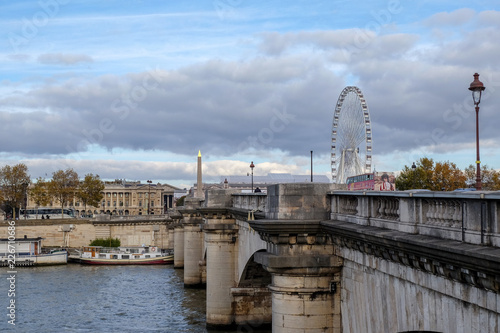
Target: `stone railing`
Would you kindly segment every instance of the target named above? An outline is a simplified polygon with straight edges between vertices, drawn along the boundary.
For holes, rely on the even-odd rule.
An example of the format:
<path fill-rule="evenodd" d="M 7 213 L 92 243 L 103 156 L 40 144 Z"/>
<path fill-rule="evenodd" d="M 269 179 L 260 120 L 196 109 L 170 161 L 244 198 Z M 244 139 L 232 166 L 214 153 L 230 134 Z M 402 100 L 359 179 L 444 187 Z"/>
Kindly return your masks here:
<path fill-rule="evenodd" d="M 381 192 L 369 191 L 365 192 L 333 191 L 329 193 L 331 201 L 331 219 L 346 222 L 395 230 L 413 234 L 427 235 L 445 239 L 456 240 L 474 244 L 480 244 L 500 247 L 500 192 L 429 192 L 425 191 L 393 192 Z"/>
<path fill-rule="evenodd" d="M 262 211 L 262 212 L 266 211 L 267 195 L 264 193 L 238 193 L 236 194 L 232 194 L 233 202 L 233 208 L 245 209 L 257 211 Z"/>

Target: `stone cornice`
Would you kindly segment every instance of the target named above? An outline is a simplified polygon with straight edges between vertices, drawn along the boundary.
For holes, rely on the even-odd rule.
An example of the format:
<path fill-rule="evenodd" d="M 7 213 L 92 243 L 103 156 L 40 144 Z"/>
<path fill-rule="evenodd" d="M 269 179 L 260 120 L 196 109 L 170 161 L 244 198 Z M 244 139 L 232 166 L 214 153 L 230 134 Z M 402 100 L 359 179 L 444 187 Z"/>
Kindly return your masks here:
<path fill-rule="evenodd" d="M 320 226 L 331 235 L 335 243 L 341 246 L 357 250 L 361 252 L 395 262 L 434 274 L 496 292 L 500 292 L 500 249 L 496 248 L 469 244 L 456 241 L 439 239 L 430 236 L 416 235 L 369 226 L 364 226 L 346 222 L 330 221 L 323 221 Z"/>
<path fill-rule="evenodd" d="M 169 219 L 165 219 L 163 220 L 123 220 L 93 221 L 89 222 L 89 224 L 96 225 L 135 225 L 154 224 L 164 224 L 168 225 L 173 223 L 173 220 Z"/>
<path fill-rule="evenodd" d="M 274 235 L 287 234 L 318 234 L 322 233 L 322 232 L 319 220 L 256 220 L 252 221 L 247 221 L 253 229 L 262 234 Z"/>
<path fill-rule="evenodd" d="M 249 221 L 249 218 L 248 218 L 250 210 L 241 208 L 230 208 L 229 211 L 235 218 L 241 221 Z M 254 219 L 264 219 L 265 217 L 265 212 L 255 211 L 253 213 Z"/>
<path fill-rule="evenodd" d="M 200 216 L 200 211 L 199 213 L 198 209 L 179 209 L 178 211 L 181 215 L 180 219 L 187 217 L 193 217 Z"/>
<path fill-rule="evenodd" d="M 251 228 L 258 232 L 263 240 L 275 244 L 283 244 L 292 245 L 296 244 L 319 245 L 324 245 L 328 243 L 328 236 L 321 228 L 319 220 L 254 220 L 248 222 Z"/>

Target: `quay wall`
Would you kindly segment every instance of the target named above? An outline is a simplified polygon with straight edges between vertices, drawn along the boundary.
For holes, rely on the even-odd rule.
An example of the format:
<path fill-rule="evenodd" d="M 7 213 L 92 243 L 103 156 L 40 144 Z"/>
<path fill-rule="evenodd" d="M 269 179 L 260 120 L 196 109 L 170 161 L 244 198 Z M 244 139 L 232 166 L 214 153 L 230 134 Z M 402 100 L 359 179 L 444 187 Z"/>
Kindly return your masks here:
<path fill-rule="evenodd" d="M 148 221 L 144 220 L 138 221 L 98 221 L 82 219 L 56 219 L 52 220 L 16 220 L 16 238 L 31 237 L 43 237 L 42 245 L 45 247 L 66 247 L 77 248 L 89 245 L 91 241 L 97 238 L 106 238 L 110 237 L 120 239 L 122 246 L 131 246 L 150 245 L 165 248 L 169 248 L 173 246 L 169 240 L 169 230 L 165 221 Z M 8 238 L 7 221 L 0 221 L 0 238 Z"/>

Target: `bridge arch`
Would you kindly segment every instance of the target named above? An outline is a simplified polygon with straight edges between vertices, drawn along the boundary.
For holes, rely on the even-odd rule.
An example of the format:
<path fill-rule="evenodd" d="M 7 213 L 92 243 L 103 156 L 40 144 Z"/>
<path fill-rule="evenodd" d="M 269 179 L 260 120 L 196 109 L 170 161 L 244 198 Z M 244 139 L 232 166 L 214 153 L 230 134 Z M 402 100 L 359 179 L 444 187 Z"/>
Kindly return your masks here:
<path fill-rule="evenodd" d="M 271 274 L 263 268 L 261 264 L 257 263 L 254 259 L 255 253 L 260 252 L 265 252 L 265 249 L 260 249 L 262 250 L 257 251 L 250 257 L 245 266 L 243 270 L 237 285 L 239 287 L 266 287 L 271 284 L 272 280 Z"/>
<path fill-rule="evenodd" d="M 267 247 L 267 243 L 261 239 L 259 234 L 249 226 L 248 221 L 235 221 L 238 225 L 238 246 L 237 275 L 236 274 L 238 285 L 248 278 L 251 273 L 255 271 L 255 274 L 259 274 L 260 269 L 264 269 L 262 267 L 258 268 L 258 264 L 254 262 L 254 253 L 261 251 L 266 251 Z"/>

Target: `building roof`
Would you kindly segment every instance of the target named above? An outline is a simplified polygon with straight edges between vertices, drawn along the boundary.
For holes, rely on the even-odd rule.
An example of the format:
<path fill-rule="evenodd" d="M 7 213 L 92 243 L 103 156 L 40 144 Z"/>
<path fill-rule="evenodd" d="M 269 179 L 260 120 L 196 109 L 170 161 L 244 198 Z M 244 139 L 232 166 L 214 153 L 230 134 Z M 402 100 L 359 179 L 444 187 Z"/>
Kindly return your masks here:
<path fill-rule="evenodd" d="M 253 184 L 270 184 L 287 183 L 310 182 L 312 177 L 309 175 L 295 175 L 288 173 L 270 173 L 265 176 L 253 176 Z M 230 175 L 228 176 L 220 176 L 220 182 L 223 183 L 226 178 L 229 184 L 247 184 L 251 183 L 251 176 Z M 330 183 L 330 179 L 324 175 L 313 175 L 313 183 Z"/>

